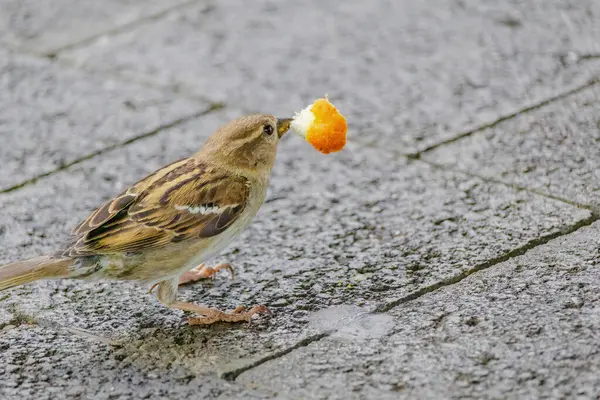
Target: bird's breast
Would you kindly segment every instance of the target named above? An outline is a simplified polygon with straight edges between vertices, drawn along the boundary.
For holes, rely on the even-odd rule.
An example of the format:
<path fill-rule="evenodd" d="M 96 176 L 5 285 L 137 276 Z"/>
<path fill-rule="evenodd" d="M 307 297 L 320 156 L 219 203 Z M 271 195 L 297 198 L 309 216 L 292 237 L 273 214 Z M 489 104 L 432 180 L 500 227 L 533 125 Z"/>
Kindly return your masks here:
<path fill-rule="evenodd" d="M 266 195 L 267 188 L 266 184 L 260 184 L 253 187 L 248 198 L 248 202 L 239 216 L 228 228 L 221 233 L 210 238 L 201 239 L 203 244 L 184 266 L 177 273 L 182 273 L 208 260 L 220 252 L 225 248 L 250 224 L 264 202 Z"/>

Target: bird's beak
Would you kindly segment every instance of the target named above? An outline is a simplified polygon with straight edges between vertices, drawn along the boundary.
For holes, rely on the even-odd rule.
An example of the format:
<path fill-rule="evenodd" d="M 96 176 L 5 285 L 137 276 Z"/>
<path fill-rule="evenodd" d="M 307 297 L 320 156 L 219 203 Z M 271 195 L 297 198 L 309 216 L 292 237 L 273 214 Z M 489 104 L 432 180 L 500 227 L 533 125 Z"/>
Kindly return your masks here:
<path fill-rule="evenodd" d="M 292 120 L 292 118 L 278 118 L 277 121 L 277 130 L 279 138 L 281 138 L 290 128 Z"/>

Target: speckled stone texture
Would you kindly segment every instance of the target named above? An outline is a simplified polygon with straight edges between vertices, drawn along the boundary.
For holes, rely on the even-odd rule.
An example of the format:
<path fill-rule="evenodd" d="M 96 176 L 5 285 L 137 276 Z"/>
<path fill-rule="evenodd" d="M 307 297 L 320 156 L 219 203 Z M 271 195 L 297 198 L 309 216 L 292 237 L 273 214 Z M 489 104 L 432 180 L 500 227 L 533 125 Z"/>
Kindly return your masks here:
<path fill-rule="evenodd" d="M 232 0 L 223 2 L 202 2 L 178 11 L 155 23 L 145 24 L 117 35 L 100 38 L 93 44 L 61 53 L 61 58 L 87 68 L 122 73 L 134 79 L 148 79 L 189 92 L 228 101 L 251 110 L 285 113 L 302 108 L 316 97 L 328 94 L 345 112 L 358 133 L 353 139 L 365 143 L 379 142 L 382 136 L 395 142 L 398 149 L 412 152 L 540 101 L 595 78 L 600 70 L 600 58 L 584 58 L 600 52 L 600 3 L 595 0 L 531 0 L 526 2 L 414 0 L 347 1 L 325 0 L 259 0 L 249 6 L 246 0 Z"/>
<path fill-rule="evenodd" d="M 547 194 L 572 200 L 583 205 L 588 205 L 600 210 L 600 91 L 600 86 L 595 85 L 574 95 L 555 102 L 550 105 L 502 123 L 447 146 L 425 154 L 423 158 L 450 168 L 468 171 L 476 171 L 483 176 L 513 184 L 534 189 Z"/>
<path fill-rule="evenodd" d="M 297 398 L 530 398 L 596 398 L 600 390 L 598 371 L 600 367 L 600 283 L 598 279 L 600 224 L 596 223 L 571 235 L 554 240 L 521 256 L 470 277 L 457 284 L 426 295 L 384 314 L 367 315 L 356 319 L 328 338 L 263 365 L 238 377 L 238 383 L 265 382 L 264 376 L 269 376 L 267 388 L 292 394 Z"/>
<path fill-rule="evenodd" d="M 0 176 L 0 190 L 6 190 L 27 180 L 61 168 L 80 158 L 150 132 L 176 120 L 210 108 L 210 104 L 197 100 L 181 99 L 158 90 L 81 72 L 70 68 L 62 68 L 47 61 L 0 49 L 0 124 L 2 172 Z"/>
<path fill-rule="evenodd" d="M 477 0 L 376 1 L 282 0 L 239 1 L 66 1 L 44 2 L 0 0 L 0 264 L 52 251 L 65 240 L 71 228 L 96 207 L 143 176 L 172 161 L 193 154 L 217 127 L 237 116 L 260 110 L 285 118 L 326 92 L 349 120 L 349 144 L 342 152 L 324 156 L 292 133 L 282 140 L 267 199 L 253 224 L 213 262 L 232 262 L 237 279 L 222 276 L 182 288 L 179 298 L 229 310 L 239 305 L 267 304 L 274 314 L 245 324 L 189 327 L 184 313 L 164 308 L 145 288 L 132 283 L 60 281 L 37 282 L 0 293 L 0 399 L 216 399 L 569 398 L 594 399 L 600 394 L 599 309 L 600 104 L 600 3 L 596 1 L 532 0 L 524 3 Z"/>
<path fill-rule="evenodd" d="M 81 43 L 108 32 L 117 31 L 145 20 L 149 20 L 187 3 L 183 0 L 104 0 L 100 2 L 94 1 L 68 0 L 39 1 L 33 0 L 0 0 L 0 42 L 40 54 L 52 54 L 72 45 Z"/>

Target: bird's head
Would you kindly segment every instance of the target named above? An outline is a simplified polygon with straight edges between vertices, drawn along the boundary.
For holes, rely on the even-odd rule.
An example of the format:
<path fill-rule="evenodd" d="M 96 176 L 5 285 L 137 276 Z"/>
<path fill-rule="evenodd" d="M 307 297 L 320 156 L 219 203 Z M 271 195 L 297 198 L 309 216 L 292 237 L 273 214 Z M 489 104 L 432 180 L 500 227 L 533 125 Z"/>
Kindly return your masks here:
<path fill-rule="evenodd" d="M 238 118 L 219 128 L 207 141 L 200 153 L 218 163 L 232 168 L 259 172 L 270 171 L 275 161 L 278 143 L 282 136 L 289 130 L 291 122 L 290 118 L 280 119 L 270 115 L 259 114 Z"/>

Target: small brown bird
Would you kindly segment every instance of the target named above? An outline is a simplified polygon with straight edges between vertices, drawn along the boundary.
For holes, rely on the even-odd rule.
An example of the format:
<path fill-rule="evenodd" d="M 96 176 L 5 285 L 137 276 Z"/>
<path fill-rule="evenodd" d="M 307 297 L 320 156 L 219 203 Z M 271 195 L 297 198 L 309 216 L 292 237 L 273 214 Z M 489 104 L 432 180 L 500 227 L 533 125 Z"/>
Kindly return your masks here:
<path fill-rule="evenodd" d="M 177 291 L 180 284 L 201 278 L 214 276 L 217 270 L 230 267 L 224 264 L 214 268 L 205 267 L 203 263 L 227 246 L 251 221 L 264 202 L 272 168 L 274 164 L 279 140 L 290 127 L 291 119 L 278 119 L 269 115 L 254 115 L 237 119 L 218 129 L 195 156 L 174 162 L 144 178 L 96 210 L 73 231 L 65 246 L 55 253 L 10 264 L 0 267 L 0 290 L 42 279 L 55 279 L 59 278 L 132 280 L 157 287 L 157 299 L 168 307 L 196 313 L 202 316 L 188 320 L 190 324 L 209 324 L 219 321 L 249 321 L 253 314 L 269 311 L 265 306 L 258 305 L 249 310 L 239 307 L 230 313 L 200 305 L 177 301 Z"/>

